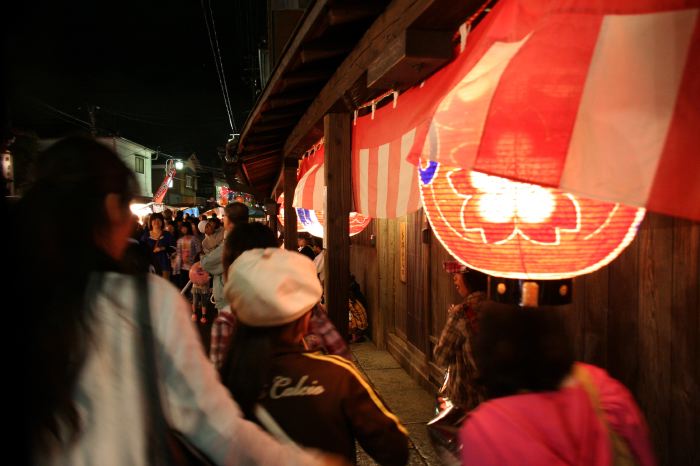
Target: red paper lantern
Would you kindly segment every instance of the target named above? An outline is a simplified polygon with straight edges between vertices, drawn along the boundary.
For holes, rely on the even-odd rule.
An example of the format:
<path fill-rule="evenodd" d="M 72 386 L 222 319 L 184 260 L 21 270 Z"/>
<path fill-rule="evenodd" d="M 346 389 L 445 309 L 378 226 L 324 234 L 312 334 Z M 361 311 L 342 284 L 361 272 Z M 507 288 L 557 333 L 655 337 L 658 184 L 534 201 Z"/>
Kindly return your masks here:
<path fill-rule="evenodd" d="M 278 220 L 282 228 L 284 228 L 284 194 L 281 194 L 276 202 L 280 205 L 278 215 Z M 302 224 L 298 215 L 297 216 L 297 232 L 302 232 L 306 231 L 303 224 Z"/>
<path fill-rule="evenodd" d="M 509 180 L 463 169 L 446 167 L 432 162 L 422 162 L 419 170 L 421 195 L 426 214 L 437 238 L 452 255 L 465 265 L 495 276 L 522 279 L 564 279 L 592 272 L 611 262 L 633 239 L 646 210 L 613 203 L 590 200 L 557 190 Z"/>
<path fill-rule="evenodd" d="M 218 204 L 222 206 L 226 206 L 228 204 L 228 200 L 230 191 L 229 187 L 223 186 L 219 188 Z"/>
<path fill-rule="evenodd" d="M 323 211 L 317 211 L 297 208 L 297 216 L 307 231 L 314 236 L 320 237 L 324 237 L 324 232 L 325 216 Z M 371 218 L 355 212 L 351 212 L 349 215 L 349 236 L 353 236 L 364 230 L 370 222 Z"/>

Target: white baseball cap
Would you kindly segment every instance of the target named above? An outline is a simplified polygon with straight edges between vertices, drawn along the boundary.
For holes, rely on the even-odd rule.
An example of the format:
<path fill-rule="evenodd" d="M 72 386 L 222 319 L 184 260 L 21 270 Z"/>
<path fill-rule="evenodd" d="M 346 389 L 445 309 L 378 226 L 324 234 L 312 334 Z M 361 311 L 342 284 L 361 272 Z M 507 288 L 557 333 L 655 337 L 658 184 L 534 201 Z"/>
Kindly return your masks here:
<path fill-rule="evenodd" d="M 249 250 L 240 255 L 229 267 L 227 280 L 223 292 L 242 323 L 253 327 L 266 327 L 277 326 L 293 322 L 310 310 L 319 302 L 322 295 L 322 288 L 318 279 L 313 261 L 298 252 L 275 248 Z"/>
<path fill-rule="evenodd" d="M 208 222 L 207 220 L 203 220 L 199 222 L 197 227 L 200 232 L 200 233 L 204 234 L 205 232 L 205 228 Z"/>

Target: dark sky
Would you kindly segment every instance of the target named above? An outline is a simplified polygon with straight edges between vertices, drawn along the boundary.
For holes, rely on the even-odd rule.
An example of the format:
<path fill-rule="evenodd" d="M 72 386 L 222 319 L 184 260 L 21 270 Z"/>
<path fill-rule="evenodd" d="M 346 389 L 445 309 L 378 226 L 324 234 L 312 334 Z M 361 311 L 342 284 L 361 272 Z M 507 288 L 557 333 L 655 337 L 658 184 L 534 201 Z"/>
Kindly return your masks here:
<path fill-rule="evenodd" d="M 52 137 L 85 127 L 61 112 L 89 122 L 88 108 L 91 104 L 100 107 L 95 114 L 98 129 L 104 134 L 116 134 L 176 156 L 184 156 L 194 152 L 205 162 L 217 163 L 216 147 L 224 144 L 231 132 L 208 35 L 201 1 L 121 0 L 77 0 L 66 2 L 51 0 L 23 0 L 16 3 L 4 17 L 3 68 L 10 121 L 14 128 L 36 131 L 41 137 Z M 257 48 L 266 35 L 265 0 L 204 0 L 204 12 L 211 5 L 234 116 L 239 131 L 255 98 L 252 78 L 257 76 L 256 66 Z"/>

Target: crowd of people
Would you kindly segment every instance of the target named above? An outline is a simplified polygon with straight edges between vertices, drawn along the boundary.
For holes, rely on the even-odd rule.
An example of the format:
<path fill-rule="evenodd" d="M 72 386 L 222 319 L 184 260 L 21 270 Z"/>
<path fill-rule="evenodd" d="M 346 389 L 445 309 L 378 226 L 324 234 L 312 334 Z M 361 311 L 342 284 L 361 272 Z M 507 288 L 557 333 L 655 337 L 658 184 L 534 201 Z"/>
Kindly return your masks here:
<path fill-rule="evenodd" d="M 42 153 L 34 172 L 33 185 L 11 210 L 15 269 L 8 292 L 26 303 L 31 322 L 21 353 L 22 417 L 13 427 L 20 463 L 145 465 L 164 462 L 163 444 L 155 433 L 147 380 L 155 380 L 164 422 L 216 464 L 329 465 L 353 464 L 356 442 L 381 465 L 405 465 L 408 461 L 408 431 L 354 366 L 347 344 L 325 314 L 323 300 L 323 244 L 302 234 L 298 252 L 281 249 L 277 235 L 262 223 L 249 222 L 246 205 L 229 204 L 222 219 L 152 213 L 145 229 L 138 229 L 128 206 L 137 186 L 133 175 L 114 152 L 90 138 L 71 137 L 60 140 Z M 455 285 L 464 302 L 449 309 L 447 324 L 435 348 L 435 361 L 449 372 L 440 400 L 464 411 L 460 434 L 464 465 L 609 465 L 627 459 L 642 465 L 655 464 L 644 420 L 629 391 L 600 368 L 576 362 L 561 319 L 554 311 L 494 305 L 485 298 L 487 276 L 462 268 L 454 273 Z M 192 320 L 204 320 L 209 312 L 213 320 L 210 349 L 203 346 Z M 81 222 L 64 222 L 59 202 L 85 205 Z M 354 286 L 348 315 L 353 316 L 353 301 L 364 308 L 362 293 Z M 180 292 L 190 280 L 193 288 L 188 298 Z M 25 299 L 41 290 L 40 299 Z M 146 350 L 152 337 L 153 356 Z"/>

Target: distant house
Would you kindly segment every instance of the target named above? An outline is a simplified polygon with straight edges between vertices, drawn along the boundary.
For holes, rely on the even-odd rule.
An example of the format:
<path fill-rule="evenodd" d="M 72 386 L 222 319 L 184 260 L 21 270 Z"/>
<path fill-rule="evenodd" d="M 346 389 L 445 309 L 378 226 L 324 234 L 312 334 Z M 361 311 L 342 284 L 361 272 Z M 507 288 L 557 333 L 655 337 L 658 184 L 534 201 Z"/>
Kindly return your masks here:
<path fill-rule="evenodd" d="M 124 161 L 126 165 L 132 169 L 139 184 L 139 195 L 145 198 L 153 198 L 152 168 L 152 155 L 157 151 L 122 137 L 99 137 L 100 141 L 110 146 L 120 157 Z"/>
<path fill-rule="evenodd" d="M 174 178 L 164 198 L 164 203 L 176 207 L 204 205 L 207 199 L 200 194 L 202 178 L 202 167 L 196 155 L 192 154 L 188 159 L 183 161 L 183 169 L 177 170 Z M 158 162 L 152 165 L 152 176 L 158 185 L 162 182 L 166 175 L 166 166 L 167 160 L 161 159 Z M 205 182 L 205 190 L 208 183 Z"/>

